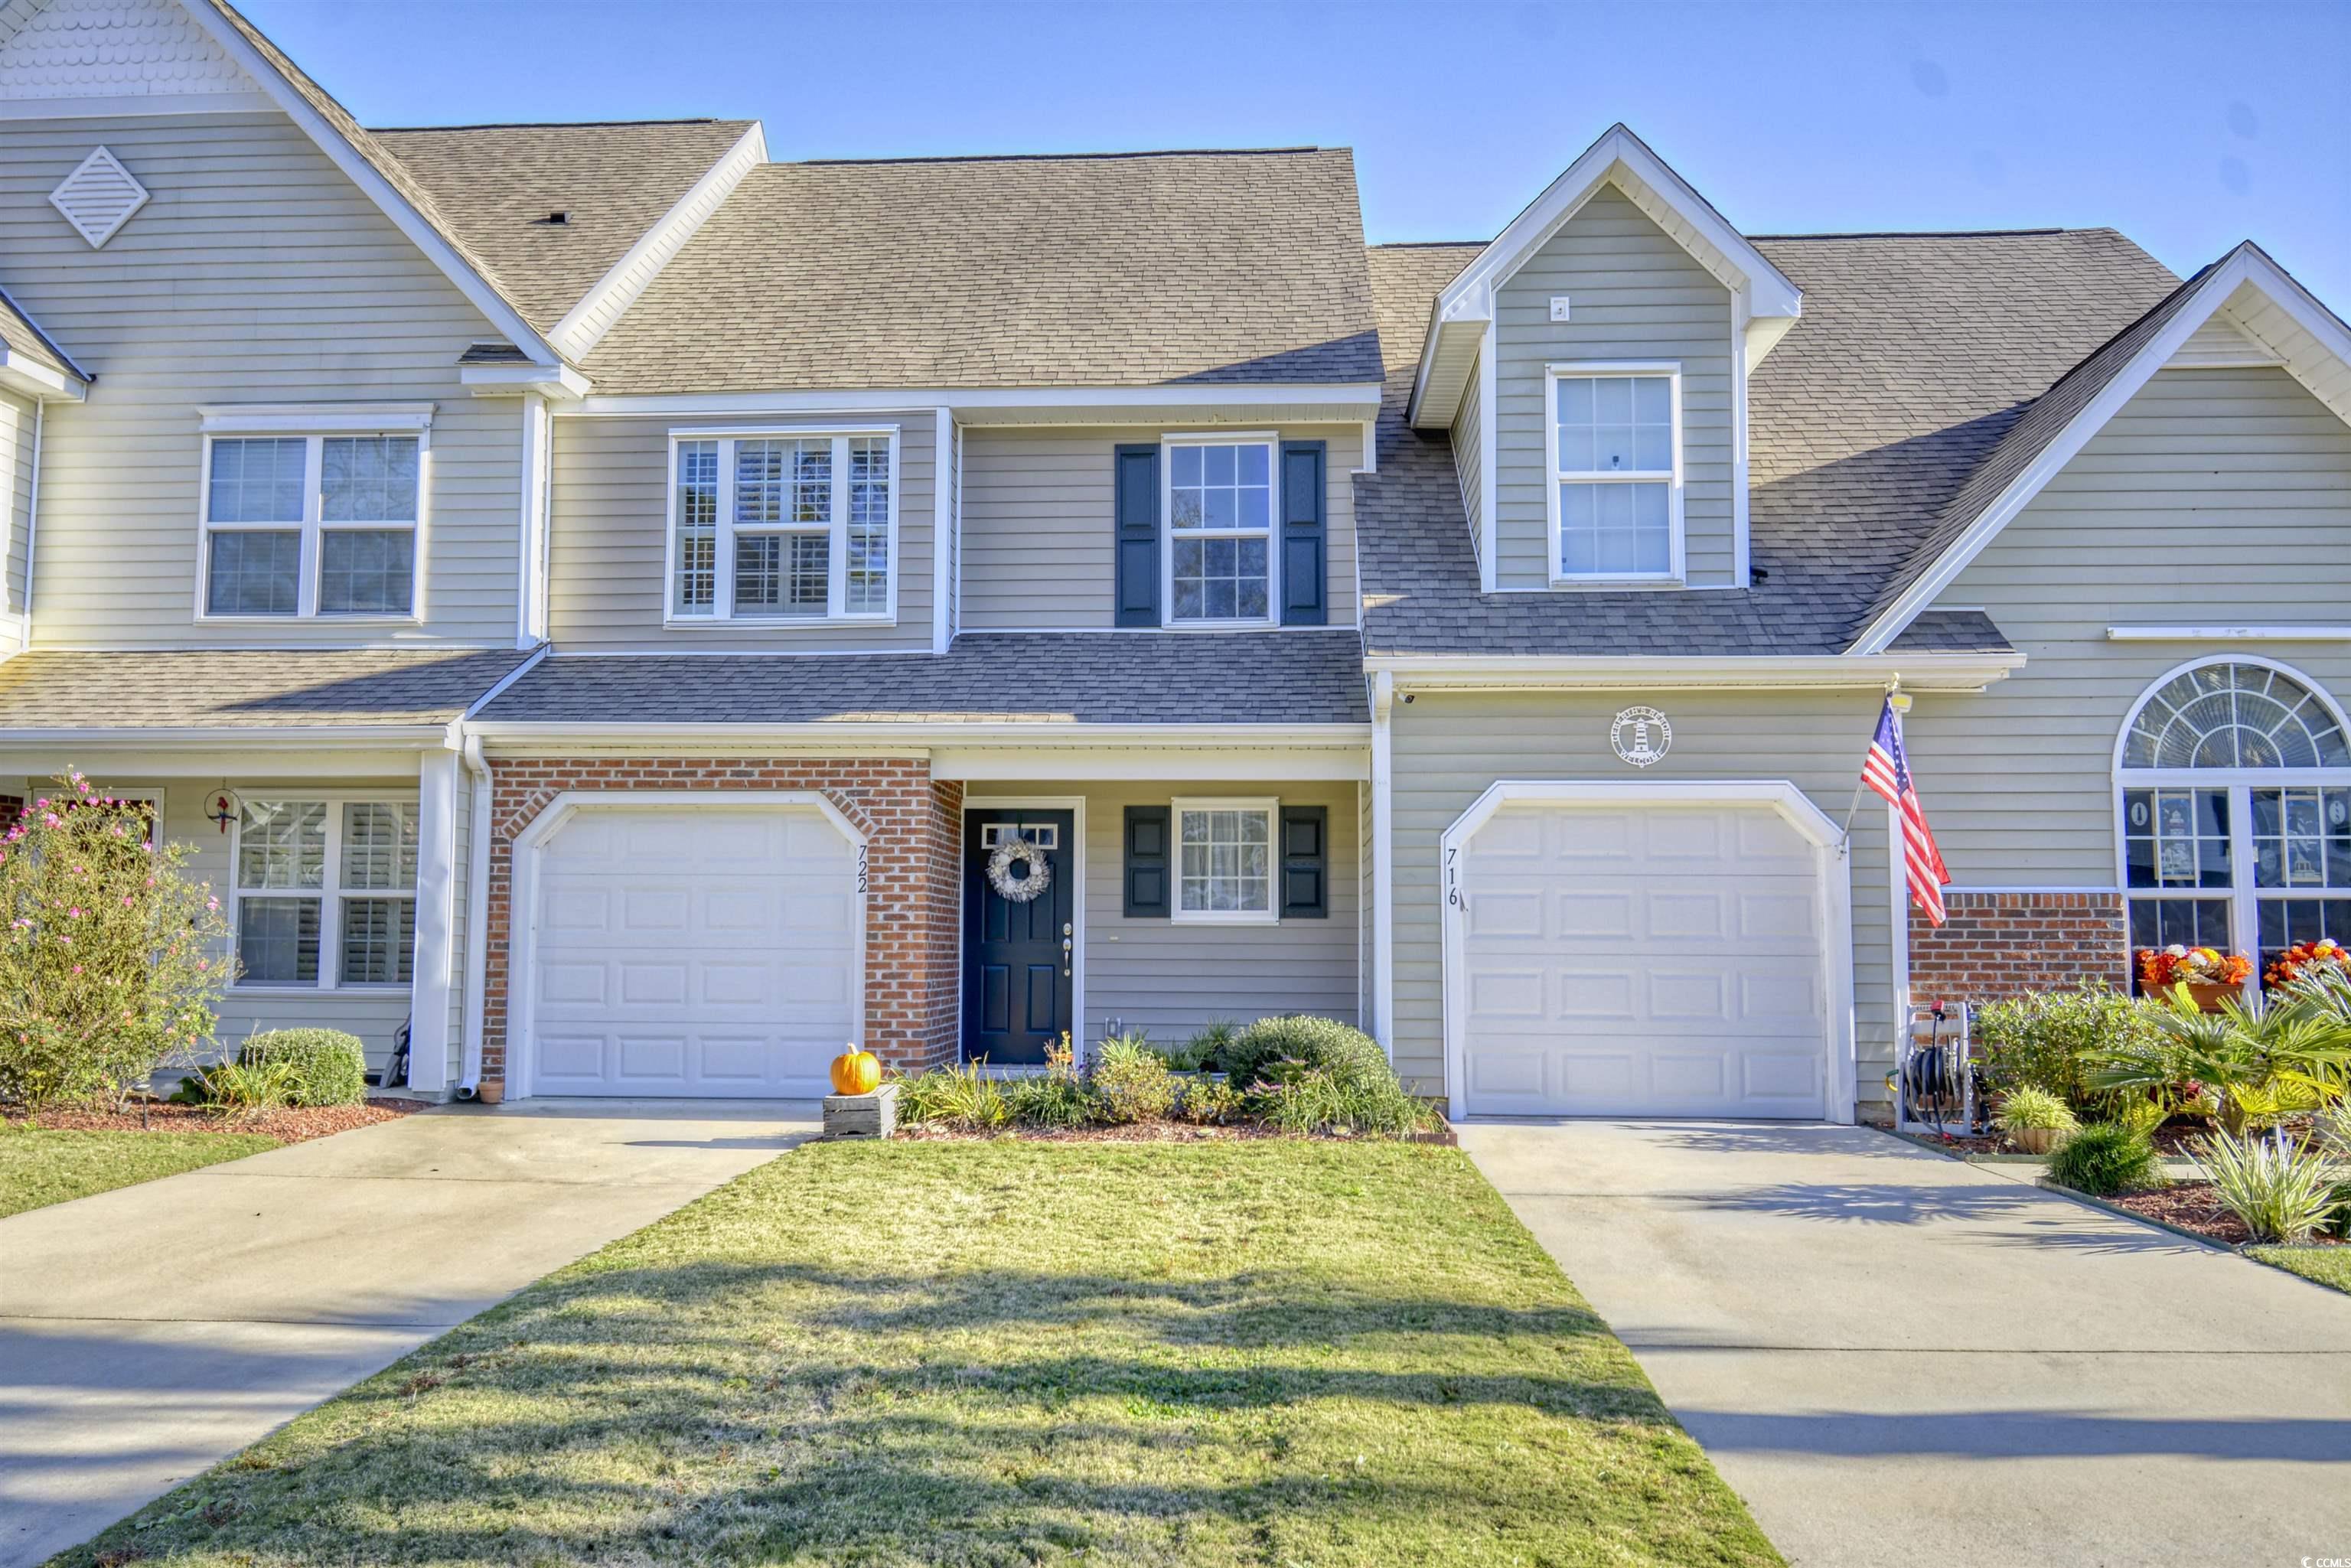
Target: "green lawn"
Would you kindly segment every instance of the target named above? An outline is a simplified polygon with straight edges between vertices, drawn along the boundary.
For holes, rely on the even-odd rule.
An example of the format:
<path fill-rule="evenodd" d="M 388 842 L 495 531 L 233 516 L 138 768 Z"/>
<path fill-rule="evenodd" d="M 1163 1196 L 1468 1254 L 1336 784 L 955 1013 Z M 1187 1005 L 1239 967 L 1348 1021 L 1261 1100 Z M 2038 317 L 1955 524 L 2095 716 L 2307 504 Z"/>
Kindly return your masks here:
<path fill-rule="evenodd" d="M 136 1550 L 142 1563 L 623 1563 L 1261 1564 L 1773 1564 L 1781 1561 L 1616 1341 L 1459 1152 L 1390 1144 L 1044 1145 L 1007 1142 L 811 1145 L 544 1281 L 57 1561 L 90 1564 L 103 1550 Z"/>
<path fill-rule="evenodd" d="M 2351 1245 L 2319 1247 L 2260 1246 L 2247 1249 L 2249 1256 L 2345 1292 L 2351 1293 Z"/>
<path fill-rule="evenodd" d="M 143 1182 L 281 1146 L 278 1139 L 262 1134 L 214 1133 L 158 1133 L 33 1129 L 0 1122 L 0 1217 Z"/>

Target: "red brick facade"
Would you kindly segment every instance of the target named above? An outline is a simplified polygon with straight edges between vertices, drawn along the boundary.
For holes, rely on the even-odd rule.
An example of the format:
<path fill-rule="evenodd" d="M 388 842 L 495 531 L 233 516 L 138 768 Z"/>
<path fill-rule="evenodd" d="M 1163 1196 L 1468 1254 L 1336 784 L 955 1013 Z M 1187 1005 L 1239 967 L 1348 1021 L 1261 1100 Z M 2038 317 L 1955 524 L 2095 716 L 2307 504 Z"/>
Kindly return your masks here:
<path fill-rule="evenodd" d="M 763 790 L 820 792 L 866 834 L 865 1035 L 867 1046 L 894 1068 L 914 1070 L 952 1060 L 957 1045 L 959 890 L 963 785 L 933 779 L 923 759 L 627 758 L 492 759 L 493 792 L 482 1078 L 502 1086 L 505 1079 L 514 841 L 559 796 L 569 791 Z"/>
<path fill-rule="evenodd" d="M 1914 1001 L 1962 1000 L 1980 1005 L 2031 990 L 2073 988 L 2090 976 L 2123 988 L 2128 982 L 2127 926 L 2120 895 L 2093 893 L 1952 893 L 1947 894 L 1948 922 L 1938 930 L 1913 907 L 1909 925 L 1909 974 Z"/>

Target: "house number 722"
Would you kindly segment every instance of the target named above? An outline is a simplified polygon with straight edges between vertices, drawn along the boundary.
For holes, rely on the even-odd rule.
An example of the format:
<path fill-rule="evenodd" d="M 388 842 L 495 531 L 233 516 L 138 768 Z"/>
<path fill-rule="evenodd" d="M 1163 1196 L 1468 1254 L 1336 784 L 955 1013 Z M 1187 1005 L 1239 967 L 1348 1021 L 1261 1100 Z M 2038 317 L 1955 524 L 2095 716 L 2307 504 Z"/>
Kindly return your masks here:
<path fill-rule="evenodd" d="M 859 893 L 862 894 L 868 892 L 868 849 L 861 845 L 857 852 L 856 873 L 856 886 Z"/>

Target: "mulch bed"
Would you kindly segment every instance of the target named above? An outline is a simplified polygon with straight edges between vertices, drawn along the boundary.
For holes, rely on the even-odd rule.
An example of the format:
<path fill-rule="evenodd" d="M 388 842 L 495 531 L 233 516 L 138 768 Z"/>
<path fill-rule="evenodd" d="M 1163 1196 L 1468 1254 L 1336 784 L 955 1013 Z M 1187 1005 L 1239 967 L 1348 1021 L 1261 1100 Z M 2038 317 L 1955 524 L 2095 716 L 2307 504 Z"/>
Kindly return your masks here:
<path fill-rule="evenodd" d="M 261 1134 L 290 1145 L 400 1118 L 424 1107 L 420 1101 L 372 1098 L 359 1105 L 280 1109 L 244 1115 L 217 1113 L 202 1107 L 165 1103 L 135 1105 L 123 1112 L 87 1109 L 52 1109 L 29 1117 L 16 1113 L 5 1115 L 12 1124 L 51 1130 L 118 1131 L 174 1133 Z"/>
<path fill-rule="evenodd" d="M 1302 1136 L 1254 1124 L 1207 1124 L 1160 1122 L 1065 1128 L 1011 1126 L 984 1132 L 927 1124 L 898 1124 L 893 1137 L 916 1141 L 972 1142 L 1008 1139 L 1036 1142 L 1154 1144 L 1290 1139 Z M 1428 1143 L 1458 1147 L 1458 1137 L 1448 1124 L 1426 1133 L 1409 1135 L 1397 1141 Z M 1311 1134 L 1316 1139 L 1344 1142 L 1362 1141 L 1371 1134 Z"/>
<path fill-rule="evenodd" d="M 1940 1136 L 1930 1130 L 1908 1134 L 1955 1154 L 1992 1155 L 2012 1155 L 2024 1153 L 2007 1137 L 2000 1134 Z M 2210 1130 L 2205 1124 L 2195 1123 L 2176 1123 L 2158 1127 L 2152 1139 L 2158 1153 L 2166 1158 L 2192 1158 L 2194 1143 Z"/>
<path fill-rule="evenodd" d="M 2231 1247 L 2248 1244 L 2253 1239 L 2245 1224 L 2222 1206 L 2210 1182 L 2179 1182 L 2163 1188 L 2119 1195 L 2106 1201 L 2139 1216 L 2163 1222 Z M 2323 1246 L 2345 1245 L 2333 1238 L 2313 1238 L 2310 1244 Z"/>

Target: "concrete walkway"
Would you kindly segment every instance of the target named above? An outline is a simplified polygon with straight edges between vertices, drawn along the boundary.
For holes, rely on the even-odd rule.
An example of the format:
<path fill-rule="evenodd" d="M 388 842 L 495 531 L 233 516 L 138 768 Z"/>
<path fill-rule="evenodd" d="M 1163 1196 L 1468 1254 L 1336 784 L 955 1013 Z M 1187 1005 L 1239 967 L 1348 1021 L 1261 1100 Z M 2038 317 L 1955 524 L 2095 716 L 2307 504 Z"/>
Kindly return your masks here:
<path fill-rule="evenodd" d="M 812 1102 L 741 1106 L 537 1101 L 499 1110 L 456 1106 L 0 1219 L 0 1568 L 37 1563 L 540 1276 L 674 1210 L 817 1131 Z"/>
<path fill-rule="evenodd" d="M 2351 1297 L 2032 1187 L 2030 1168 L 1970 1166 L 1857 1127 L 1587 1123 L 1466 1125 L 1462 1145 L 1636 1355 L 1671 1407 L 1796 1568 L 1876 1565 L 2281 1565 L 2351 1556 Z"/>

